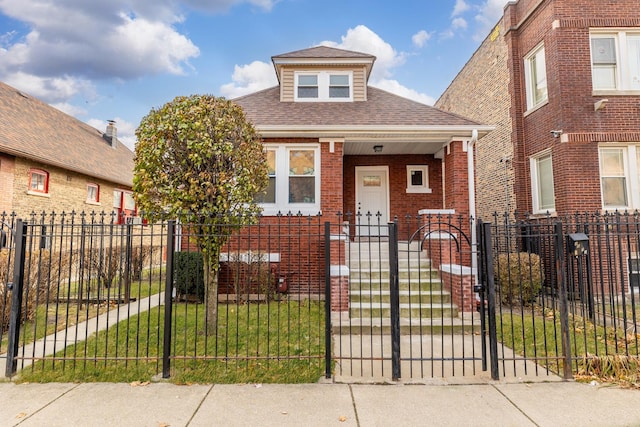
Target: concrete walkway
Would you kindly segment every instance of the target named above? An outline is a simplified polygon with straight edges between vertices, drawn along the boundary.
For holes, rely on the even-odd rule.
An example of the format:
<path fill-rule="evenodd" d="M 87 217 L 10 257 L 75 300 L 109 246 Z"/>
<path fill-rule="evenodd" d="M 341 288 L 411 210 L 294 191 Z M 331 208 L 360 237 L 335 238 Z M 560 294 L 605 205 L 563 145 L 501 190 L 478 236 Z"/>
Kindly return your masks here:
<path fill-rule="evenodd" d="M 132 314 L 139 314 L 164 304 L 164 291 L 139 300 L 119 305 L 115 308 L 90 319 L 68 327 L 64 330 L 58 331 L 34 342 L 19 348 L 17 356 L 25 358 L 18 360 L 18 370 L 31 365 L 33 361 L 43 357 L 52 355 L 68 346 L 82 341 L 96 333 L 107 329 L 126 319 Z M 0 377 L 4 377 L 6 366 L 6 354 L 1 354 L 0 359 Z"/>
<path fill-rule="evenodd" d="M 17 384 L 0 382 L 0 426 L 148 426 L 152 427 L 203 426 L 505 426 L 640 426 L 640 391 L 571 382 L 549 383 L 501 383 L 474 385 L 359 385 L 337 384 L 273 385 L 202 385 L 180 386 L 166 383 L 134 384 L 89 383 L 83 384 Z"/>

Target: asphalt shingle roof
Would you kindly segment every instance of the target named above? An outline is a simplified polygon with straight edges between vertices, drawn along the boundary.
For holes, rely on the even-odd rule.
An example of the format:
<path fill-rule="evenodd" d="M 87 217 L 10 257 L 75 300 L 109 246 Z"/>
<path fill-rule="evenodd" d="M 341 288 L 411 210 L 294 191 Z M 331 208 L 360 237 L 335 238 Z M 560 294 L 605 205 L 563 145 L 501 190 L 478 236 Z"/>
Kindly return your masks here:
<path fill-rule="evenodd" d="M 0 152 L 2 152 L 59 167 L 126 186 L 132 186 L 134 158 L 133 152 L 120 142 L 114 148 L 102 137 L 103 132 L 96 129 L 31 96 L 0 82 Z"/>
<path fill-rule="evenodd" d="M 470 126 L 480 124 L 457 115 L 442 111 L 436 108 L 404 98 L 376 88 L 368 86 L 368 101 L 356 102 L 280 102 L 280 96 L 279 87 L 275 87 L 241 97 L 233 100 L 243 108 L 249 120 L 256 126 L 327 126 L 335 125 L 354 126 L 444 126 Z"/>
<path fill-rule="evenodd" d="M 311 48 L 299 50 L 283 54 L 273 56 L 272 59 L 289 58 L 320 58 L 324 59 L 331 58 L 340 58 L 363 59 L 375 59 L 375 56 L 359 52 L 352 51 L 328 47 L 326 46 L 317 46 Z"/>

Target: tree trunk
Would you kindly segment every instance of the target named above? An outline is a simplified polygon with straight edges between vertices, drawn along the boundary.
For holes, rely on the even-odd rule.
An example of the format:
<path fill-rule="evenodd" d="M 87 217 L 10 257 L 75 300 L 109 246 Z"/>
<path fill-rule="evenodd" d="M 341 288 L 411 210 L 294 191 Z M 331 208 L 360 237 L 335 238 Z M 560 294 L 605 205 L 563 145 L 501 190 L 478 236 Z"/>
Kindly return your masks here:
<path fill-rule="evenodd" d="M 207 262 L 207 273 L 205 276 L 205 294 L 206 316 L 206 333 L 210 336 L 216 334 L 217 328 L 218 290 L 218 268 L 213 268 L 211 263 Z"/>

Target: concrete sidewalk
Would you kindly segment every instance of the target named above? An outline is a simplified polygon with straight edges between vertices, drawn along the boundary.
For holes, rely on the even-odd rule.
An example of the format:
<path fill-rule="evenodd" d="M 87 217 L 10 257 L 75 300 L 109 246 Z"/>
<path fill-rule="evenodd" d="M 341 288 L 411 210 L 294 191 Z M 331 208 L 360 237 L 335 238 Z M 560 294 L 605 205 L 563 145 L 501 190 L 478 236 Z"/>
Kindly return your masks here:
<path fill-rule="evenodd" d="M 89 383 L 81 384 L 17 384 L 6 382 L 0 384 L 0 426 L 149 426 L 154 427 L 203 426 L 492 426 L 640 426 L 640 391 L 571 382 L 523 384 L 504 383 L 465 385 L 362 385 L 339 384 L 269 385 L 202 385 L 180 386 L 166 383 L 136 384 Z"/>

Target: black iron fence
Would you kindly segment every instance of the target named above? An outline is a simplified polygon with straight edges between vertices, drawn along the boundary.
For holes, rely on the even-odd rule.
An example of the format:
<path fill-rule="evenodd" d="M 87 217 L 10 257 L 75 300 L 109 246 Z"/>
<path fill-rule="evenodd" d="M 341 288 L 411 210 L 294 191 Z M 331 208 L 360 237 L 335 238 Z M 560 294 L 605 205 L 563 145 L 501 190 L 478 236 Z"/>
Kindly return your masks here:
<path fill-rule="evenodd" d="M 584 371 L 598 359 L 619 357 L 638 359 L 638 290 L 640 286 L 640 217 L 636 214 L 579 214 L 567 217 L 517 218 L 497 215 L 485 224 L 454 215 L 417 215 L 381 225 L 379 216 L 337 215 L 331 217 L 292 215 L 259 218 L 241 227 L 228 224 L 120 223 L 114 215 L 101 213 L 33 214 L 19 221 L 15 215 L 0 214 L 4 247 L 0 252 L 0 360 L 8 377 L 20 370 L 26 378 L 134 380 L 159 375 L 182 381 L 315 381 L 320 376 L 377 376 L 400 378 L 476 375 L 490 366 L 492 376 L 553 375 L 568 377 Z M 203 238 L 221 243 L 220 251 L 203 250 Z"/>
<path fill-rule="evenodd" d="M 12 214 L 1 217 L 7 245 L 0 252 L 0 314 L 0 355 L 7 377 L 20 371 L 24 377 L 70 379 L 101 377 L 122 380 L 145 378 L 160 374 L 185 381 L 260 381 L 315 380 L 325 372 L 324 255 L 324 225 L 319 217 L 288 215 L 260 219 L 246 226 L 163 223 L 159 224 L 119 223 L 118 218 L 110 214 L 34 214 L 22 221 Z M 219 252 L 211 256 L 198 245 L 203 237 L 224 243 Z M 14 268 L 19 257 L 24 255 L 24 268 Z M 21 285 L 13 276 L 14 271 L 22 279 Z"/>
<path fill-rule="evenodd" d="M 636 213 L 585 213 L 559 217 L 546 216 L 535 218 L 515 219 L 507 215 L 501 216 L 495 215 L 492 221 L 481 226 L 482 280 L 487 291 L 490 279 L 495 285 L 495 307 L 497 355 L 494 369 L 502 375 L 517 374 L 552 375 L 558 374 L 565 377 L 588 372 L 599 360 L 617 358 L 636 360 L 639 355 L 639 301 L 640 216 Z"/>

